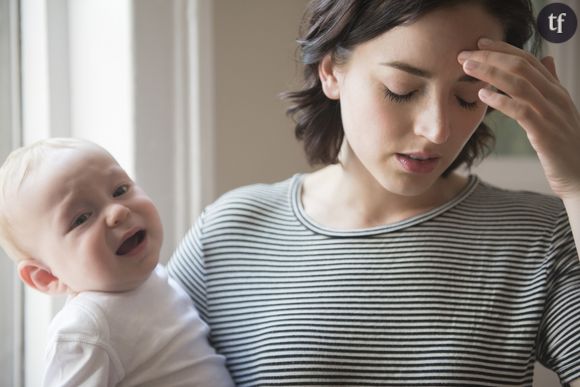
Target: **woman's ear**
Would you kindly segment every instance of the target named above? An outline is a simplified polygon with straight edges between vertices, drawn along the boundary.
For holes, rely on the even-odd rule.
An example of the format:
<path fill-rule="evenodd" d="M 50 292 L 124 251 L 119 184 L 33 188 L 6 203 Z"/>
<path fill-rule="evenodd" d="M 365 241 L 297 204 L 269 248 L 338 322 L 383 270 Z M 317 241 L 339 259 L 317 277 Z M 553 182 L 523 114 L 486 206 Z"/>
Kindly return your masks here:
<path fill-rule="evenodd" d="M 18 263 L 18 273 L 21 280 L 28 286 L 46 294 L 53 295 L 65 293 L 67 292 L 68 288 L 65 284 L 61 282 L 59 278 L 53 275 L 49 268 L 34 259 L 26 259 Z"/>
<path fill-rule="evenodd" d="M 321 81 L 323 91 L 328 98 L 334 100 L 338 100 L 340 97 L 339 83 L 336 74 L 336 66 L 332 58 L 332 54 L 327 54 L 322 60 L 319 65 L 318 69 L 319 77 Z"/>

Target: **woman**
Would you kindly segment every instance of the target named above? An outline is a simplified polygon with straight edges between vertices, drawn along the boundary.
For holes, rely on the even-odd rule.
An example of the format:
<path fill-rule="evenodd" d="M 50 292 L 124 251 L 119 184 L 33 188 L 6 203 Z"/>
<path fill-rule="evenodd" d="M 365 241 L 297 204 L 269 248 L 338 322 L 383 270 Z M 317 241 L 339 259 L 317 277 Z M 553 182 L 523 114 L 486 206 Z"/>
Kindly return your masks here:
<path fill-rule="evenodd" d="M 273 185 L 255 185 L 230 192 L 206 209 L 171 260 L 168 270 L 184 285 L 210 325 L 215 348 L 226 357 L 237 385 L 430 385 L 531 385 L 535 359 L 557 372 L 563 383 L 580 384 L 580 266 L 572 232 L 580 231 L 580 117 L 565 89 L 558 83 L 552 58 L 537 59 L 520 49 L 532 34 L 534 21 L 529 0 L 403 1 L 313 0 L 306 12 L 300 46 L 305 67 L 305 87 L 286 96 L 293 102 L 289 112 L 297 122 L 296 131 L 310 161 L 326 167 Z M 456 174 L 456 168 L 486 154 L 493 136 L 481 121 L 492 107 L 519 121 L 537 152 L 556 197 L 501 190 L 472 177 Z"/>

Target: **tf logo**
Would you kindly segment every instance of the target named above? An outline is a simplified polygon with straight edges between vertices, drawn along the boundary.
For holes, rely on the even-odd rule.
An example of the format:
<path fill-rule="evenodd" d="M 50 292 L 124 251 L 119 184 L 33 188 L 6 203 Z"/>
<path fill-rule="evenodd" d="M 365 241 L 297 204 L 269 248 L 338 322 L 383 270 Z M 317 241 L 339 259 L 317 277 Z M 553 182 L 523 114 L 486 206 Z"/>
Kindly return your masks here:
<path fill-rule="evenodd" d="M 568 5 L 561 3 L 552 3 L 545 6 L 538 15 L 537 22 L 538 29 L 543 38 L 552 43 L 562 43 L 573 37 L 577 27 L 577 20 L 575 12 Z"/>

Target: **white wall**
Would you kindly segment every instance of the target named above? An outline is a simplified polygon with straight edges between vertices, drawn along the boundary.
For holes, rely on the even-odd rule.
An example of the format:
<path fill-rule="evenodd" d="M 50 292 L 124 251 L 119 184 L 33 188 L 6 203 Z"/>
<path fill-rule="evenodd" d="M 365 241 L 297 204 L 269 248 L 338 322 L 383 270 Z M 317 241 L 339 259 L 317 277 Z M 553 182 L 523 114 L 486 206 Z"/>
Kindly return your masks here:
<path fill-rule="evenodd" d="M 301 68 L 295 61 L 295 41 L 298 36 L 298 27 L 307 0 L 214 0 L 214 23 L 213 28 L 215 72 L 215 163 L 216 195 L 236 187 L 255 182 L 271 182 L 287 178 L 296 172 L 309 170 L 301 146 L 294 138 L 292 122 L 285 116 L 285 103 L 278 98 L 278 94 L 291 88 L 301 74 Z"/>

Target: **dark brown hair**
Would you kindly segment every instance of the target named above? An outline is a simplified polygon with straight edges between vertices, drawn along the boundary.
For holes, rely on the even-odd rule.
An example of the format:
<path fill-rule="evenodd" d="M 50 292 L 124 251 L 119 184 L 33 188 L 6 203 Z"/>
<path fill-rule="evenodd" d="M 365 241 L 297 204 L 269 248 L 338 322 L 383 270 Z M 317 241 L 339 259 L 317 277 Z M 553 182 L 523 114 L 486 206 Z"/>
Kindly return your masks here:
<path fill-rule="evenodd" d="M 312 0 L 305 11 L 301 29 L 301 36 L 298 40 L 299 50 L 304 69 L 304 85 L 301 90 L 283 93 L 282 97 L 289 100 L 291 104 L 286 113 L 295 121 L 295 137 L 303 142 L 309 164 L 333 164 L 338 162 L 338 155 L 344 136 L 339 101 L 327 98 L 323 91 L 318 74 L 319 64 L 327 54 L 331 54 L 334 61 L 344 63 L 355 46 L 372 39 L 402 23 L 411 23 L 427 13 L 439 8 L 468 3 L 477 3 L 499 20 L 504 29 L 506 42 L 520 48 L 533 36 L 532 51 L 537 52 L 540 42 L 536 32 L 532 6 L 529 0 Z M 491 129 L 481 123 L 456 159 L 444 173 L 445 176 L 463 163 L 469 168 L 476 159 L 484 158 L 492 150 L 495 139 Z"/>

